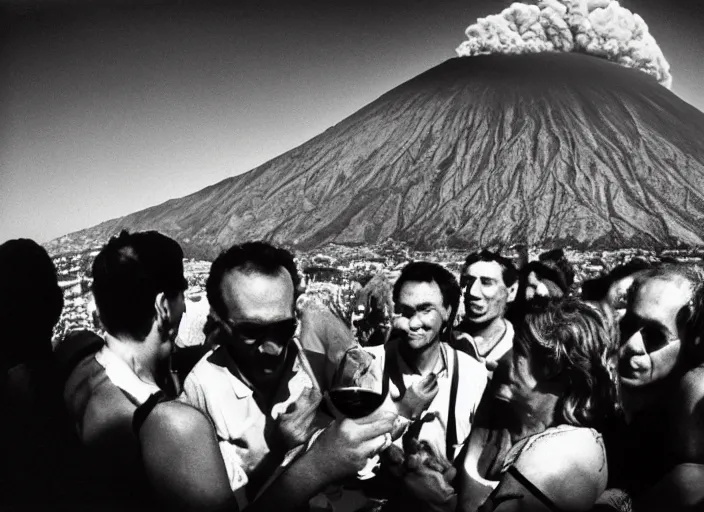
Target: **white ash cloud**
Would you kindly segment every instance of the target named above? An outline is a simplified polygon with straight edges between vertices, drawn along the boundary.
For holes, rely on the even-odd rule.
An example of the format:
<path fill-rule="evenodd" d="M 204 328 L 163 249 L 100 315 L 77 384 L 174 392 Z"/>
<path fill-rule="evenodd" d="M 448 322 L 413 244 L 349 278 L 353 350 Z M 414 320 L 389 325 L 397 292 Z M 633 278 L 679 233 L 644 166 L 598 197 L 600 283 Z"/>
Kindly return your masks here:
<path fill-rule="evenodd" d="M 459 57 L 489 54 L 513 54 L 555 52 L 580 52 L 604 58 L 631 68 L 639 69 L 653 76 L 663 85 L 670 88 L 673 83 L 669 65 L 661 49 L 650 33 L 647 25 L 640 16 L 619 5 L 616 0 L 541 0 L 535 5 L 515 3 L 500 13 L 482 18 L 466 29 L 467 39 L 456 50 Z"/>

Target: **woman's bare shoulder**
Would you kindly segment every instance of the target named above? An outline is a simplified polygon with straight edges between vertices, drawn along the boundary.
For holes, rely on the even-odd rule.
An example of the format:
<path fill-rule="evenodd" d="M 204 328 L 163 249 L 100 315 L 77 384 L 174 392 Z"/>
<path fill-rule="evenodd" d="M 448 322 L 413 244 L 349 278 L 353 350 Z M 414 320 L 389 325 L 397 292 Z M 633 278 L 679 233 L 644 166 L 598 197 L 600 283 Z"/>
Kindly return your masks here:
<path fill-rule="evenodd" d="M 548 497 L 561 509 L 580 509 L 583 503 L 594 503 L 605 489 L 608 477 L 606 452 L 602 436 L 595 430 L 588 428 L 565 428 L 561 429 L 550 429 L 536 436 L 525 448 L 513 464 L 524 476 Z"/>
<path fill-rule="evenodd" d="M 599 466 L 606 464 L 604 443 L 601 434 L 590 428 L 570 427 L 572 428 L 551 428 L 530 438 L 516 460 L 516 464 L 523 464 L 528 462 L 532 464 L 541 463 L 547 463 L 559 465 L 564 464 L 584 463 L 590 465 L 595 464 Z"/>

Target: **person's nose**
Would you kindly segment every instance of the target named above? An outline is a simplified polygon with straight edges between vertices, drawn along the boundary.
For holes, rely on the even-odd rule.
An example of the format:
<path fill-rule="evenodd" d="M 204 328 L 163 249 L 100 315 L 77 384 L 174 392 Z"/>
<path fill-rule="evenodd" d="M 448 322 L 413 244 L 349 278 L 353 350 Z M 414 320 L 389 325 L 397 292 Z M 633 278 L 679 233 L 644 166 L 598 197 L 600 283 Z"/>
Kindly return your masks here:
<path fill-rule="evenodd" d="M 421 328 L 423 324 L 420 319 L 418 314 L 414 314 L 409 320 L 409 328 L 414 331 L 419 329 Z"/>
<path fill-rule="evenodd" d="M 283 346 L 279 344 L 272 341 L 266 341 L 259 346 L 259 352 L 265 355 L 272 356 L 279 356 L 283 352 L 284 348 Z"/>
<path fill-rule="evenodd" d="M 468 289 L 468 295 L 473 298 L 480 298 L 481 294 L 481 284 L 479 280 L 477 279 L 472 282 Z"/>
<path fill-rule="evenodd" d="M 625 363 L 637 366 L 638 358 L 640 357 L 647 356 L 647 350 L 640 330 L 638 330 L 629 337 L 622 345 L 619 350 L 619 359 Z"/>

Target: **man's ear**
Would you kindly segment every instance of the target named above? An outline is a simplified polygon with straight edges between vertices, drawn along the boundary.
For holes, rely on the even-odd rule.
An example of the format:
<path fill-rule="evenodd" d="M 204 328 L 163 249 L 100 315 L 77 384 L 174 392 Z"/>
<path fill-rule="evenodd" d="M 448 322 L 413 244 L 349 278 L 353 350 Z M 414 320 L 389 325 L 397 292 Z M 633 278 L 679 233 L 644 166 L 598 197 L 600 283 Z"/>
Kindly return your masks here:
<path fill-rule="evenodd" d="M 445 326 L 447 326 L 449 319 L 453 317 L 453 312 L 451 307 L 443 307 L 442 311 L 441 312 L 441 317 Z"/>
<path fill-rule="evenodd" d="M 444 321 L 446 322 L 453 316 L 453 312 L 451 308 L 446 308 L 442 316 Z"/>
<path fill-rule="evenodd" d="M 517 280 L 509 287 L 508 288 L 507 303 L 512 303 L 515 299 L 516 298 L 519 285 L 518 280 Z"/>
<path fill-rule="evenodd" d="M 156 319 L 159 327 L 161 328 L 169 326 L 171 319 L 171 313 L 167 297 L 163 292 L 157 294 L 155 301 L 155 310 L 157 315 Z"/>

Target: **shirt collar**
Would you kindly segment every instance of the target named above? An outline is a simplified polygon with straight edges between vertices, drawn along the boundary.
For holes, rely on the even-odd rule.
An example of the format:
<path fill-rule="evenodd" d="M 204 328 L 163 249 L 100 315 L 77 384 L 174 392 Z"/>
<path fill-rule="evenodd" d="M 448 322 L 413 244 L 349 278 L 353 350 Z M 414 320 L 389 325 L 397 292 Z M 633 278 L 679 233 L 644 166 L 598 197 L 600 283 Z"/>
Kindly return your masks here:
<path fill-rule="evenodd" d="M 253 395 L 253 390 L 251 384 L 241 372 L 225 347 L 220 344 L 208 357 L 209 362 L 227 372 L 233 377 L 233 389 L 238 399 L 246 398 Z"/>
<path fill-rule="evenodd" d="M 435 373 L 437 377 L 443 377 L 449 375 L 449 366 L 445 343 L 443 342 L 438 342 L 440 353 L 440 357 L 431 372 Z M 416 375 L 418 374 L 417 370 L 409 365 L 403 358 L 397 347 L 396 354 L 397 359 L 399 362 L 399 367 L 403 375 Z"/>
<path fill-rule="evenodd" d="M 506 328 L 502 336 L 496 344 L 490 349 L 488 353 L 483 356 L 480 354 L 475 341 L 473 337 L 461 331 L 457 331 L 457 336 L 461 336 L 466 341 L 467 341 L 473 353 L 469 355 L 482 362 L 488 360 L 494 361 L 500 359 L 506 352 L 512 348 L 514 333 L 513 327 L 510 321 L 505 318 L 503 320 Z"/>
<path fill-rule="evenodd" d="M 220 345 L 208 357 L 209 362 L 227 372 L 233 377 L 233 388 L 238 400 L 252 396 L 254 392 L 253 385 L 243 374 L 230 354 L 224 346 Z M 292 365 L 284 371 L 285 373 L 284 380 L 289 380 L 297 373 L 302 370 L 308 374 L 305 364 L 301 364 L 306 355 L 297 348 L 300 346 L 292 341 L 287 349 L 295 352 L 295 356 L 287 355 L 293 359 Z M 315 382 L 315 375 L 308 375 Z"/>
<path fill-rule="evenodd" d="M 141 380 L 128 364 L 121 358 L 106 344 L 94 356 L 96 360 L 104 369 L 107 376 L 112 383 L 136 399 L 139 404 L 144 403 L 153 394 L 161 391 L 159 387 L 153 384 Z"/>

